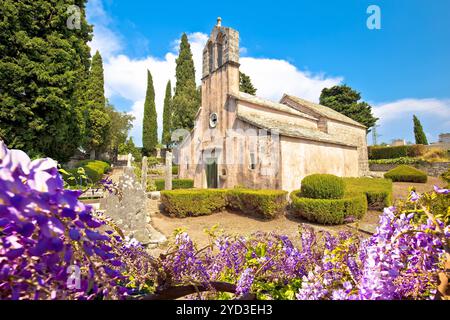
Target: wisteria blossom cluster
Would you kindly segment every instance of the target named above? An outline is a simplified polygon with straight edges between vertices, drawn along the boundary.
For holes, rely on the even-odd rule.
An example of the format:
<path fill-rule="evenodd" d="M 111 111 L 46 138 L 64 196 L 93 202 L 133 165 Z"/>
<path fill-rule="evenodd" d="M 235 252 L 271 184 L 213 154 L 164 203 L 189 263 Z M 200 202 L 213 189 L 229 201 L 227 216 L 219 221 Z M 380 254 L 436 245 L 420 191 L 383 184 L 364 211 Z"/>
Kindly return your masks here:
<path fill-rule="evenodd" d="M 56 162 L 48 158 L 31 161 L 25 153 L 19 150 L 9 150 L 0 140 L 0 299 L 64 299 L 123 298 L 130 290 L 121 284 L 128 282 L 125 276 L 130 266 L 123 263 L 128 256 L 132 256 L 137 249 L 130 250 L 125 241 L 111 231 L 99 231 L 105 228 L 105 222 L 95 217 L 90 207 L 77 200 L 81 191 L 63 189 L 63 180 L 58 171 Z M 134 257 L 130 257 L 130 261 L 136 261 Z"/>

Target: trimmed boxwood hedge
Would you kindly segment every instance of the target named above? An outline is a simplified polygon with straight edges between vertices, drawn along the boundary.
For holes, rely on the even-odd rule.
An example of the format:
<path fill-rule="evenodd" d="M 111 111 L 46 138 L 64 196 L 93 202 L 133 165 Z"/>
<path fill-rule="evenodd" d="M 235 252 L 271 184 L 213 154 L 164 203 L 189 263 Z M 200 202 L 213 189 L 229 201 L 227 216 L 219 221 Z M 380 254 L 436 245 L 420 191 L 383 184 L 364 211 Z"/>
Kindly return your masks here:
<path fill-rule="evenodd" d="M 405 145 L 401 146 L 374 146 L 368 147 L 368 155 L 369 159 L 390 159 L 404 157 L 416 157 L 421 156 L 426 152 L 426 147 L 422 145 Z"/>
<path fill-rule="evenodd" d="M 362 193 L 366 196 L 368 205 L 368 209 L 373 210 L 381 210 L 392 205 L 392 181 L 388 179 L 376 178 L 370 178 L 364 177 L 362 178 L 343 178 L 345 183 L 345 192 L 346 196 L 354 194 Z"/>
<path fill-rule="evenodd" d="M 347 218 L 361 219 L 367 211 L 367 202 L 365 196 L 362 194 L 357 194 L 345 197 L 341 199 L 315 199 L 302 197 L 301 190 L 296 190 L 291 193 L 290 197 L 292 201 L 291 206 L 293 214 L 304 218 L 310 221 L 325 224 L 343 224 Z"/>
<path fill-rule="evenodd" d="M 219 189 L 181 189 L 179 190 L 167 190 L 161 191 L 161 200 L 166 211 L 172 216 L 180 217 L 195 216 L 208 215 L 224 209 L 227 204 L 227 190 Z"/>
<path fill-rule="evenodd" d="M 271 219 L 283 212 L 287 204 L 287 192 L 282 190 L 256 190 L 236 188 L 228 191 L 228 206 L 233 209 L 241 211 L 245 213 L 255 213 L 269 219 Z"/>
<path fill-rule="evenodd" d="M 406 165 L 401 165 L 384 174 L 384 177 L 391 180 L 395 182 L 414 182 L 423 183 L 427 182 L 427 177 L 426 173 L 413 167 Z"/>
<path fill-rule="evenodd" d="M 172 179 L 172 189 L 188 189 L 193 188 L 195 182 L 191 179 Z M 165 180 L 163 179 L 155 179 L 154 181 L 157 191 L 159 191 L 164 190 L 165 184 Z"/>
<path fill-rule="evenodd" d="M 222 210 L 226 207 L 246 213 L 253 213 L 258 214 L 266 218 L 271 219 L 283 211 L 287 203 L 287 192 L 282 190 L 254 190 L 238 188 L 232 190 L 226 189 L 197 189 L 161 191 L 161 200 L 165 209 L 169 214 L 177 217 L 196 216 L 205 215 Z"/>
<path fill-rule="evenodd" d="M 301 182 L 301 192 L 304 197 L 316 199 L 338 199 L 343 198 L 344 194 L 345 185 L 343 179 L 334 175 L 328 174 L 313 174 L 305 177 Z"/>

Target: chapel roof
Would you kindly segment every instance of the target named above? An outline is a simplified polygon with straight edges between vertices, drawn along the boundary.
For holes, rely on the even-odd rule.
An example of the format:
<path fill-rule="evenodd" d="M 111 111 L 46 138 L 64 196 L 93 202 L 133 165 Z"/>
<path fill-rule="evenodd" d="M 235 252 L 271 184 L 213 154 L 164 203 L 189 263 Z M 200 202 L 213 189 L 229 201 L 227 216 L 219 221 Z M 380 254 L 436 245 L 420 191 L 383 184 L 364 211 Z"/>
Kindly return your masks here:
<path fill-rule="evenodd" d="M 354 147 L 357 146 L 334 139 L 331 135 L 316 129 L 312 129 L 300 126 L 297 124 L 286 121 L 280 121 L 274 118 L 267 117 L 266 115 L 261 113 L 256 110 L 249 111 L 248 109 L 239 108 L 238 106 L 236 114 L 237 118 L 252 125 L 265 130 L 277 131 L 280 135 L 308 140 L 347 146 Z"/>
<path fill-rule="evenodd" d="M 308 101 L 298 97 L 292 95 L 284 94 L 281 100 L 280 100 L 283 104 L 288 103 L 289 100 L 293 101 L 298 104 L 309 109 L 322 116 L 329 119 L 333 119 L 342 122 L 354 125 L 359 127 L 366 128 L 366 126 L 328 107 L 315 103 Z"/>
<path fill-rule="evenodd" d="M 256 96 L 248 94 L 243 92 L 239 92 L 239 95 L 229 94 L 234 98 L 238 100 L 261 106 L 277 111 L 294 115 L 313 120 L 318 121 L 318 118 L 312 116 L 302 112 L 292 107 L 285 104 L 274 102 L 273 101 Z"/>

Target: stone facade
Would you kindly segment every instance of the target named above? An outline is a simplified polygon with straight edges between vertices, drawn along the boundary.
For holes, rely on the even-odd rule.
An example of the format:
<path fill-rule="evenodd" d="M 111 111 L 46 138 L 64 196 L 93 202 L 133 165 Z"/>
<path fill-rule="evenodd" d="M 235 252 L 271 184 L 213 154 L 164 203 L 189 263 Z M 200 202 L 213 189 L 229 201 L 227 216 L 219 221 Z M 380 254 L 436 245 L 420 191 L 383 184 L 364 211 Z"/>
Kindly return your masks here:
<path fill-rule="evenodd" d="M 180 166 L 179 171 L 180 178 L 193 178 L 195 187 L 231 188 L 237 185 L 259 189 L 284 189 L 289 191 L 299 188 L 301 179 L 305 176 L 314 173 L 329 173 L 341 176 L 360 176 L 368 173 L 366 130 L 364 126 L 328 108 L 286 94 L 279 103 L 239 92 L 239 33 L 233 29 L 221 26 L 221 20 L 217 24 L 213 29 L 203 52 L 202 105 L 196 117 L 195 126 L 174 152 Z"/>

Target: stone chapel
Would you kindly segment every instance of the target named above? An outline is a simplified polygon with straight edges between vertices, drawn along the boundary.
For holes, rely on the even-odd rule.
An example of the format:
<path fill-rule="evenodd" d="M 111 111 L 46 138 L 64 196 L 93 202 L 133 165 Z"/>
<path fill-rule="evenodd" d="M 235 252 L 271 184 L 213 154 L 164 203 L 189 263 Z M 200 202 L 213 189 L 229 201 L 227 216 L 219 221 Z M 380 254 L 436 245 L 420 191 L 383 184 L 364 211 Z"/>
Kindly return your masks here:
<path fill-rule="evenodd" d="M 186 135 L 175 151 L 179 167 L 180 178 L 194 178 L 194 188 L 232 188 L 236 186 L 258 189 L 283 189 L 289 191 L 300 188 L 301 181 L 305 176 L 315 173 L 327 173 L 345 177 L 356 177 L 368 174 L 368 158 L 365 126 L 329 108 L 286 93 L 278 103 L 239 91 L 239 34 L 236 30 L 222 25 L 220 17 L 212 31 L 203 52 L 203 58 L 201 92 L 202 98 L 201 107 L 196 116 L 194 129 Z"/>

